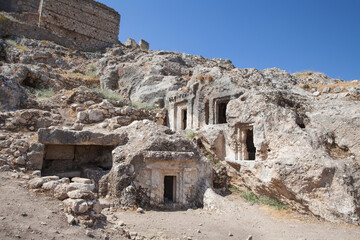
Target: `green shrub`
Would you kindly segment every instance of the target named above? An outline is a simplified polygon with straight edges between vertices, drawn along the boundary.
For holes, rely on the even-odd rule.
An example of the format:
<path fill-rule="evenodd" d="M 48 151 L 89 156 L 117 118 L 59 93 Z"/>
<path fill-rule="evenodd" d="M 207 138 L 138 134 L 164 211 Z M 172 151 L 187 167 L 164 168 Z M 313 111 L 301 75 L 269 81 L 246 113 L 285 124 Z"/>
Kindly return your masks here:
<path fill-rule="evenodd" d="M 6 42 L 8 44 L 14 47 L 17 45 L 16 41 L 15 41 L 11 39 L 7 39 Z"/>
<path fill-rule="evenodd" d="M 304 89 L 309 89 L 311 87 L 307 84 L 305 84 L 301 87 Z"/>
<path fill-rule="evenodd" d="M 137 109 L 147 109 L 149 110 L 156 109 L 160 108 L 158 106 L 154 104 L 150 105 L 145 103 L 137 102 L 131 102 L 130 105 L 131 106 Z"/>
<path fill-rule="evenodd" d="M 97 88 L 94 88 L 89 91 L 91 91 L 101 93 L 104 97 L 106 99 L 117 101 L 122 101 L 124 100 L 123 97 L 116 93 L 109 90 Z"/>
<path fill-rule="evenodd" d="M 195 137 L 195 132 L 191 131 L 193 130 L 188 130 L 186 134 L 186 137 L 192 139 Z"/>
<path fill-rule="evenodd" d="M 233 192 L 240 193 L 240 190 L 235 186 L 231 185 L 229 188 L 230 191 Z"/>
<path fill-rule="evenodd" d="M 96 70 L 87 70 L 85 74 L 87 76 L 92 78 L 96 78 L 97 76 Z"/>
<path fill-rule="evenodd" d="M 53 89 L 51 88 L 47 88 L 49 89 L 36 89 L 35 91 L 35 95 L 39 98 L 49 98 L 53 96 L 55 94 Z"/>
<path fill-rule="evenodd" d="M 22 51 L 26 51 L 30 50 L 29 48 L 25 46 L 17 45 L 16 41 L 9 39 L 7 39 L 6 42 L 7 44 Z"/>
<path fill-rule="evenodd" d="M 276 200 L 266 196 L 262 196 L 258 197 L 252 192 L 251 191 L 247 192 L 243 192 L 234 186 L 230 186 L 229 189 L 229 190 L 236 193 L 239 193 L 241 197 L 250 202 L 254 204 L 257 203 L 263 204 L 274 207 L 280 210 L 285 209 L 287 209 L 287 206 L 284 204 Z"/>

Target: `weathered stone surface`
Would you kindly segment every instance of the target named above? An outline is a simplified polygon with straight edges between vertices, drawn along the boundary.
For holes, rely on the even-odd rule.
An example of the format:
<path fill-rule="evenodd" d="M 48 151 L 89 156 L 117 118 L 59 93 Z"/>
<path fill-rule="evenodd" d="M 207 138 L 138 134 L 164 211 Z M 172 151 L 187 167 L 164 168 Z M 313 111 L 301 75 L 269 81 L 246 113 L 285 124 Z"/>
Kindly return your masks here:
<path fill-rule="evenodd" d="M 56 186 L 54 190 L 54 197 L 60 200 L 64 200 L 68 198 L 67 191 L 67 184 L 60 184 Z"/>
<path fill-rule="evenodd" d="M 103 120 L 104 118 L 103 112 L 100 110 L 90 110 L 88 113 L 89 117 L 88 117 L 90 122 L 98 122 Z"/>
<path fill-rule="evenodd" d="M 29 188 L 34 189 L 39 188 L 43 187 L 42 186 L 46 181 L 42 178 L 33 178 L 35 179 L 31 179 L 28 184 Z"/>
<path fill-rule="evenodd" d="M 133 48 L 137 48 L 138 46 L 135 40 L 130 38 L 124 43 L 125 46 Z"/>
<path fill-rule="evenodd" d="M 10 169 L 9 165 L 5 165 L 0 167 L 0 172 L 3 172 L 11 170 Z"/>
<path fill-rule="evenodd" d="M 140 49 L 145 50 L 149 50 L 149 43 L 142 39 L 139 40 L 139 45 Z"/>
<path fill-rule="evenodd" d="M 77 119 L 82 122 L 83 121 L 84 121 L 88 118 L 88 114 L 85 112 L 78 112 L 77 115 Z"/>
<path fill-rule="evenodd" d="M 87 203 L 85 200 L 81 199 L 69 199 L 71 198 L 64 200 L 63 202 L 66 208 L 68 213 L 79 214 L 81 214 L 87 212 L 89 208 Z"/>
<path fill-rule="evenodd" d="M 91 180 L 86 178 L 75 177 L 70 180 L 73 182 L 85 184 L 91 184 L 92 182 Z"/>
<path fill-rule="evenodd" d="M 68 191 L 78 190 L 86 192 L 89 191 L 93 191 L 95 190 L 95 186 L 94 184 L 90 184 L 74 183 L 70 183 L 68 187 Z"/>
<path fill-rule="evenodd" d="M 124 142 L 127 134 L 119 135 L 121 134 L 106 134 L 94 132 L 86 131 L 81 131 L 81 132 L 69 130 L 60 130 L 54 129 L 56 130 L 46 129 L 40 129 L 38 132 L 39 138 L 39 142 L 46 144 L 56 144 L 79 145 L 115 145 Z"/>
<path fill-rule="evenodd" d="M 27 94 L 24 90 L 16 80 L 17 79 L 11 79 L 7 78 L 3 75 L 0 75 L 0 82 L 1 86 L 0 91 L 0 110 L 5 109 L 11 109 L 19 107 L 21 103 L 25 101 L 27 98 Z"/>
<path fill-rule="evenodd" d="M 91 200 L 95 198 L 94 192 L 93 194 L 91 191 L 83 190 L 74 190 L 72 191 L 67 192 L 68 197 L 72 199 L 89 199 Z"/>
<path fill-rule="evenodd" d="M 177 192 L 175 202 L 175 206 L 182 207 L 196 206 L 202 204 L 202 197 L 201 190 L 205 184 L 211 184 L 211 179 L 212 171 L 210 163 L 199 151 L 192 141 L 178 134 L 169 134 L 169 129 L 150 121 L 145 120 L 134 122 L 128 126 L 116 130 L 120 134 L 127 131 L 129 140 L 127 144 L 117 147 L 113 152 L 113 166 L 111 170 L 108 174 L 101 178 L 99 185 L 99 193 L 103 196 L 109 195 L 112 200 L 118 205 L 125 207 L 141 206 L 143 207 L 164 205 L 164 182 L 165 176 L 173 176 L 173 180 L 179 186 L 184 186 L 181 192 Z"/>
<path fill-rule="evenodd" d="M 71 41 L 75 45 L 79 48 L 85 50 L 94 50 L 106 47 L 112 44 L 118 43 L 118 39 L 120 16 L 116 11 L 102 4 L 95 1 L 83 0 L 73 2 L 48 0 L 44 1 L 37 0 L 19 1 L 9 0 L 9 3 L 5 4 L 8 7 L 1 7 L 8 12 L 31 12 L 33 15 L 25 14 L 14 15 L 19 22 L 24 21 L 28 24 L 34 26 L 33 32 L 39 32 L 44 28 L 50 30 L 49 33 L 59 36 Z M 65 41 L 60 42 L 64 45 L 72 46 Z M 27 34 L 25 36 L 31 37 L 33 35 Z M 42 13 L 40 19 L 38 13 Z M 29 16 L 35 16 L 32 18 Z"/>
<path fill-rule="evenodd" d="M 43 160 L 43 152 L 37 152 L 33 151 L 27 154 L 27 160 L 28 168 L 31 169 L 35 170 L 36 169 L 40 169 L 42 168 Z"/>
<path fill-rule="evenodd" d="M 51 181 L 44 183 L 42 186 L 43 189 L 47 190 L 51 190 L 51 191 L 55 189 L 60 183 L 57 181 Z"/>

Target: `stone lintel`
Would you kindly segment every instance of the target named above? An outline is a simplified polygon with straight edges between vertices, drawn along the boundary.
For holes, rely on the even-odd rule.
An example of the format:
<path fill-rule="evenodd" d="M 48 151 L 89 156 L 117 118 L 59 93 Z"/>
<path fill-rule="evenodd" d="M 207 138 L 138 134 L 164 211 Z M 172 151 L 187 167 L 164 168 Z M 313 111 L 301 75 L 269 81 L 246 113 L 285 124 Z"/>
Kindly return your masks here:
<path fill-rule="evenodd" d="M 146 160 L 165 161 L 194 161 L 195 159 L 195 154 L 192 152 L 180 152 L 162 151 L 147 151 L 143 153 Z"/>

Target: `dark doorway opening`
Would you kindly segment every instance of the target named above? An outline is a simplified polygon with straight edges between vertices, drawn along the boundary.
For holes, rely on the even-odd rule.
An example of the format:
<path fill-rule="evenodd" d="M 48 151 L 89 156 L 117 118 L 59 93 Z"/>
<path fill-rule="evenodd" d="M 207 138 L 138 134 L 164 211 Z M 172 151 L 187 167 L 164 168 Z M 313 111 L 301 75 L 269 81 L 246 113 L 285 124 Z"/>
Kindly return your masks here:
<path fill-rule="evenodd" d="M 209 103 L 208 100 L 205 104 L 205 122 L 207 126 L 209 123 Z"/>
<path fill-rule="evenodd" d="M 217 105 L 217 122 L 218 124 L 222 124 L 227 123 L 226 117 L 226 113 L 227 107 L 229 101 L 228 100 L 226 101 L 218 102 Z"/>
<path fill-rule="evenodd" d="M 247 160 L 255 160 L 256 153 L 256 149 L 254 145 L 253 136 L 253 131 L 252 129 L 248 129 L 247 132 L 246 145 L 248 153 L 248 157 L 249 159 Z"/>
<path fill-rule="evenodd" d="M 100 171 L 109 171 L 112 167 L 112 151 L 115 146 L 88 145 L 46 145 L 45 150 L 44 159 L 42 169 L 42 175 L 44 176 L 55 175 L 61 177 L 89 177 L 85 175 L 90 169 Z"/>
<path fill-rule="evenodd" d="M 170 203 L 175 202 L 175 183 L 176 177 L 174 176 L 165 176 L 164 179 L 164 202 L 166 203 Z"/>
<path fill-rule="evenodd" d="M 181 123 L 182 128 L 180 129 L 185 130 L 187 127 L 187 109 L 183 109 L 182 112 L 182 125 Z"/>

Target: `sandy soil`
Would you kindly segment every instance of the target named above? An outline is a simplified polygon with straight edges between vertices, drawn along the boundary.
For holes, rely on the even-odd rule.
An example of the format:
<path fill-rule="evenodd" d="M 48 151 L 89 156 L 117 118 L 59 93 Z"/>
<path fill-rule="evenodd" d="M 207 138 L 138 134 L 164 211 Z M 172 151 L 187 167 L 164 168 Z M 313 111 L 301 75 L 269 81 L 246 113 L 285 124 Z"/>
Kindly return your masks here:
<path fill-rule="evenodd" d="M 114 213 L 120 221 L 123 221 L 134 231 L 140 232 L 149 237 L 161 236 L 166 239 L 185 239 L 189 238 L 194 239 L 247 239 L 250 234 L 254 240 L 277 240 L 281 239 L 310 240 L 338 239 L 347 240 L 353 240 L 360 239 L 360 227 L 347 224 L 337 224 L 325 222 L 308 216 L 304 216 L 287 210 L 278 210 L 272 207 L 257 205 L 252 205 L 242 199 L 237 195 L 234 194 L 228 197 L 229 203 L 224 211 L 220 213 L 209 212 L 201 209 L 175 212 L 165 212 L 149 211 L 141 216 L 133 212 L 120 212 Z"/>
<path fill-rule="evenodd" d="M 126 229 L 154 239 L 246 239 L 251 234 L 254 240 L 290 239 L 301 240 L 332 239 L 353 240 L 360 239 L 360 227 L 351 225 L 329 223 L 307 216 L 300 215 L 290 211 L 280 211 L 269 207 L 258 205 L 253 205 L 243 200 L 235 193 L 227 197 L 229 203 L 223 211 L 218 213 L 206 211 L 201 209 L 182 211 L 146 211 L 143 215 L 132 211 L 116 211 L 105 208 L 103 212 L 107 215 L 108 221 L 107 227 L 90 230 L 94 239 L 125 239 L 120 234 L 120 223 L 124 222 Z M 21 178 L 15 179 L 15 173 L 0 173 L 0 239 L 90 239 L 86 234 L 86 229 L 78 226 L 69 226 L 66 222 L 66 217 L 62 210 L 61 202 L 46 196 L 29 191 L 25 188 L 27 180 Z"/>

